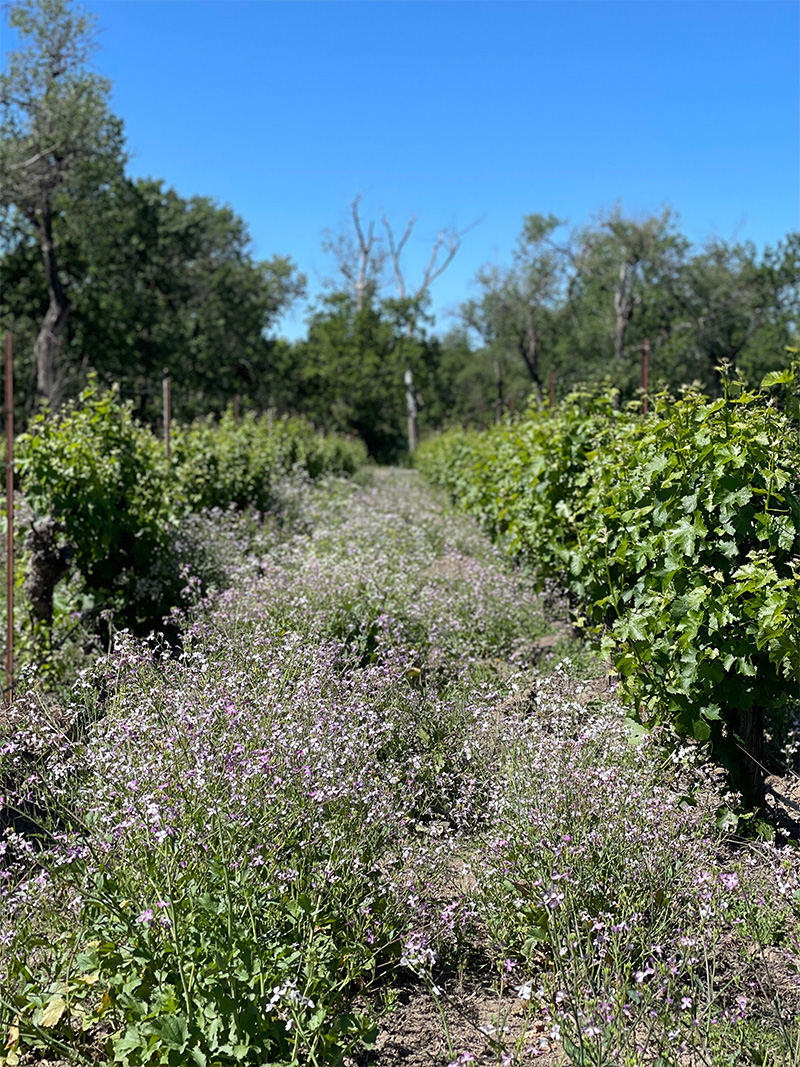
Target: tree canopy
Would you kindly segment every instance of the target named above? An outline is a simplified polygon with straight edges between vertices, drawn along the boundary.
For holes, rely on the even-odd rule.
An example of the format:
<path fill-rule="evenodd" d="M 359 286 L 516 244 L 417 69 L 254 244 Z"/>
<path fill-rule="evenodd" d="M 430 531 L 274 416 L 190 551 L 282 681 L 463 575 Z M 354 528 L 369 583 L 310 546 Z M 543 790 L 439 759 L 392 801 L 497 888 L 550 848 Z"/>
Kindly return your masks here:
<path fill-rule="evenodd" d="M 49 401 L 57 397 L 62 383 L 57 354 L 71 306 L 59 265 L 57 243 L 52 229 L 57 199 L 64 194 L 78 200 L 108 181 L 122 166 L 122 124 L 107 108 L 111 83 L 88 70 L 87 62 L 94 49 L 94 21 L 88 14 L 62 0 L 22 0 L 10 10 L 9 22 L 29 44 L 25 50 L 10 54 L 6 71 L 0 77 L 0 208 L 16 210 L 34 230 L 40 246 L 48 300 L 34 347 L 38 392 Z"/>
<path fill-rule="evenodd" d="M 511 267 L 492 265 L 478 271 L 479 296 L 462 304 L 462 319 L 483 350 L 496 359 L 515 360 L 524 368 L 537 395 L 542 396 L 544 379 L 554 375 L 562 392 L 582 382 L 608 379 L 626 396 L 634 395 L 638 386 L 642 343 L 649 342 L 654 377 L 673 389 L 695 380 L 714 393 L 718 384 L 717 367 L 724 361 L 755 380 L 786 363 L 786 346 L 793 343 L 800 320 L 800 236 L 791 233 L 784 242 L 759 256 L 753 245 L 715 240 L 697 250 L 679 230 L 677 216 L 670 210 L 642 219 L 629 218 L 618 208 L 559 238 L 564 224 L 551 216 L 534 215 L 526 217 Z"/>
<path fill-rule="evenodd" d="M 325 232 L 322 245 L 334 264 L 326 292 L 309 311 L 306 335 L 291 343 L 273 336 L 282 313 L 305 293 L 305 278 L 287 255 L 255 258 L 246 224 L 232 208 L 200 195 L 186 199 L 157 179 L 127 175 L 122 122 L 109 109 L 110 84 L 88 66 L 95 47 L 93 18 L 68 0 L 18 0 L 8 17 L 27 47 L 12 54 L 0 79 L 0 325 L 13 328 L 23 418 L 43 396 L 53 406 L 79 391 L 91 371 L 135 400 L 139 414 L 153 420 L 159 412 L 163 371 L 171 373 L 176 412 L 184 417 L 220 412 L 238 395 L 245 406 L 306 414 L 322 427 L 361 434 L 375 456 L 392 460 L 402 453 L 415 426 L 434 428 L 455 420 L 482 424 L 532 399 L 546 402 L 552 380 L 559 395 L 576 385 L 609 378 L 625 399 L 637 395 L 642 347 L 648 343 L 652 381 L 674 389 L 692 380 L 715 392 L 720 363 L 727 362 L 754 380 L 784 364 L 800 324 L 800 234 L 759 253 L 752 244 L 717 239 L 695 248 L 682 232 L 673 209 L 633 218 L 618 205 L 577 227 L 546 212 L 526 215 L 510 262 L 485 266 L 476 273 L 477 296 L 462 303 L 459 324 L 438 338 L 430 311 L 431 288 L 459 250 L 468 228 L 444 227 L 431 241 L 429 260 L 417 278 L 409 278 L 403 256 L 417 217 L 396 229 L 384 211 L 377 219 L 366 218 L 360 193 L 351 203 L 349 220 L 341 233 Z"/>

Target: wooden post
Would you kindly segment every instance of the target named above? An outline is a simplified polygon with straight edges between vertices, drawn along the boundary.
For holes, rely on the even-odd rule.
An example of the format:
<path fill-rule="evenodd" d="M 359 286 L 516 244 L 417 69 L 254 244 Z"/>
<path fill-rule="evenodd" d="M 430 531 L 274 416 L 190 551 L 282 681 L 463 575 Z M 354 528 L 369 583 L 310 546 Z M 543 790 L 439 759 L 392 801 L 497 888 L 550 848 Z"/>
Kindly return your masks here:
<path fill-rule="evenodd" d="M 649 375 L 649 364 L 650 348 L 648 339 L 643 339 L 642 344 L 641 377 L 641 386 L 643 395 L 642 400 L 642 413 L 647 415 L 648 405 Z"/>
<path fill-rule="evenodd" d="M 233 416 L 235 425 L 238 426 L 240 419 L 240 394 L 235 394 L 233 401 Z"/>
<path fill-rule="evenodd" d="M 551 413 L 555 407 L 555 386 L 556 382 L 555 377 L 555 373 L 551 371 L 549 379 L 549 402 Z"/>
<path fill-rule="evenodd" d="M 14 412 L 13 363 L 12 334 L 8 332 L 5 341 L 5 409 L 7 458 L 6 467 L 7 557 L 7 622 L 6 645 L 6 695 L 8 704 L 12 704 L 13 694 L 14 634 Z"/>
<path fill-rule="evenodd" d="M 482 398 L 480 408 L 481 406 L 481 430 L 482 432 L 486 430 L 486 402 L 484 398 Z"/>
<path fill-rule="evenodd" d="M 407 368 L 404 374 L 404 381 L 406 392 L 407 415 L 408 427 L 408 444 L 409 452 L 412 456 L 416 449 L 418 440 L 417 419 L 417 405 L 416 396 L 414 391 L 413 374 L 410 368 Z"/>
<path fill-rule="evenodd" d="M 163 405 L 164 437 L 166 457 L 169 461 L 171 452 L 171 380 L 167 369 L 165 368 L 163 374 L 163 380 L 162 384 L 163 392 Z"/>
<path fill-rule="evenodd" d="M 494 370 L 497 389 L 497 397 L 495 402 L 496 414 L 496 421 L 500 422 L 502 419 L 504 405 L 503 394 L 503 378 L 502 367 L 499 360 L 494 359 Z"/>

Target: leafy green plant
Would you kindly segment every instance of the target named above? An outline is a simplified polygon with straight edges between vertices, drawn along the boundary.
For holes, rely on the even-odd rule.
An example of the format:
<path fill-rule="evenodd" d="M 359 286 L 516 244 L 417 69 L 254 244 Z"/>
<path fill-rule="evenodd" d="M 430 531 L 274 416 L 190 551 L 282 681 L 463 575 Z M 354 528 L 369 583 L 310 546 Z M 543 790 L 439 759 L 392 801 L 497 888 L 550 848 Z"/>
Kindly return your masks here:
<path fill-rule="evenodd" d="M 116 626 L 143 632 L 158 627 L 171 608 L 182 602 L 187 565 L 195 574 L 201 561 L 183 556 L 175 538 L 189 513 L 207 508 L 252 507 L 264 512 L 276 506 L 276 484 L 288 475 L 299 472 L 312 479 L 327 473 L 351 474 L 366 461 L 366 449 L 359 440 L 321 436 L 307 421 L 292 418 L 268 419 L 249 415 L 237 423 L 230 410 L 218 424 L 206 419 L 175 428 L 170 460 L 165 457 L 163 444 L 134 418 L 131 404 L 121 402 L 114 391 L 101 391 L 94 380 L 76 401 L 65 406 L 56 416 L 40 413 L 18 440 L 18 465 L 21 485 L 35 520 L 51 516 L 72 548 L 80 582 L 73 582 L 70 610 L 111 612 Z M 196 545 L 193 557 L 204 548 Z"/>
<path fill-rule="evenodd" d="M 324 474 L 352 474 L 367 462 L 366 447 L 359 440 L 318 434 L 307 420 L 287 417 L 271 419 L 248 414 L 238 421 L 229 409 L 218 423 L 210 419 L 202 419 L 175 429 L 172 451 L 174 469 L 179 492 L 188 507 L 194 510 L 213 507 L 253 507 L 264 512 L 274 506 L 274 483 L 283 476 L 299 470 L 314 480 Z"/>
<path fill-rule="evenodd" d="M 555 417 L 535 412 L 519 423 L 503 426 L 482 436 L 451 434 L 420 449 L 421 469 L 529 561 L 541 576 L 556 578 L 573 596 L 600 633 L 633 708 L 632 717 L 645 724 L 668 715 L 680 733 L 710 744 L 750 800 L 762 803 L 764 714 L 785 700 L 800 678 L 800 444 L 788 416 L 764 396 L 725 376 L 725 396 L 715 402 L 690 389 L 676 400 L 665 395 L 655 398 L 652 415 L 641 417 L 635 405 L 618 411 L 611 395 L 568 397 Z M 792 373 L 767 379 L 766 386 L 791 383 Z"/>
<path fill-rule="evenodd" d="M 59 939 L 55 951 L 48 945 L 51 977 L 46 978 L 16 957 L 6 975 L 6 988 L 16 990 L 11 1007 L 16 1011 L 15 1031 L 20 1048 L 71 1048 L 88 1054 L 104 1032 L 103 1046 L 113 1062 L 131 1066 L 149 1064 L 246 1064 L 314 1062 L 339 1062 L 347 1051 L 370 1043 L 375 1034 L 370 1018 L 350 1009 L 351 987 L 361 988 L 363 972 L 373 966 L 375 948 L 360 942 L 358 932 L 321 899 L 295 892 L 290 899 L 271 899 L 252 871 L 224 870 L 225 861 L 211 859 L 208 871 L 187 873 L 173 885 L 171 900 L 140 911 L 124 894 L 131 887 L 108 873 L 94 877 L 94 885 L 81 887 L 84 903 L 81 929 Z"/>
<path fill-rule="evenodd" d="M 93 598 L 96 607 L 113 609 L 121 625 L 138 625 L 164 614 L 176 599 L 180 576 L 165 566 L 158 567 L 168 553 L 170 524 L 178 522 L 179 508 L 171 487 L 169 472 L 159 441 L 133 418 L 130 405 L 120 403 L 114 392 L 100 392 L 93 382 L 76 402 L 67 405 L 55 418 L 44 412 L 33 419 L 28 432 L 18 439 L 18 467 L 24 494 L 36 517 L 50 515 L 61 525 L 64 537 L 73 546 L 75 562 L 87 593 Z"/>

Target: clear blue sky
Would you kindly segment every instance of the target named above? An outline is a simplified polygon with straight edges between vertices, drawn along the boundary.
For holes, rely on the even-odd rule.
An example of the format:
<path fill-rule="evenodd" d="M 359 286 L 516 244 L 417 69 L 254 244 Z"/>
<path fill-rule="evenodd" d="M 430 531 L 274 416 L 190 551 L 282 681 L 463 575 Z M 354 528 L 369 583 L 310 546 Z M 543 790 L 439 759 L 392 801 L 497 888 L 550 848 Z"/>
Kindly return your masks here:
<path fill-rule="evenodd" d="M 483 262 L 508 262 L 525 213 L 553 213 L 578 224 L 618 201 L 629 214 L 648 214 L 669 203 L 678 211 L 685 234 L 698 244 L 711 235 L 749 239 L 761 247 L 800 227 L 800 4 L 765 0 L 582 2 L 243 2 L 239 0 L 90 0 L 102 30 L 95 67 L 114 81 L 113 108 L 125 121 L 133 174 L 163 178 L 183 195 L 203 194 L 229 204 L 248 222 L 257 255 L 289 254 L 308 276 L 312 295 L 333 266 L 320 249 L 321 231 L 346 221 L 349 201 L 361 190 L 365 217 L 387 211 L 399 230 L 413 213 L 420 218 L 406 257 L 410 282 L 418 275 L 439 227 L 452 222 L 462 227 L 482 217 L 433 293 L 440 332 L 453 323 L 444 313 L 475 291 L 469 284 Z M 304 308 L 280 324 L 289 337 L 302 332 Z M 3 27 L 3 51 L 15 46 L 11 31 Z"/>

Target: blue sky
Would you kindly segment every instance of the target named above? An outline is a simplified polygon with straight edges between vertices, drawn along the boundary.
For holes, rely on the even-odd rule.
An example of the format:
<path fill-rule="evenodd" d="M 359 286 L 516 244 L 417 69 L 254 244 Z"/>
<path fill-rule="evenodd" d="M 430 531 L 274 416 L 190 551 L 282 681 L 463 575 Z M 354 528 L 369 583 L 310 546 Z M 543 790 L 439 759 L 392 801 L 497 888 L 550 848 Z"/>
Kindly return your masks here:
<path fill-rule="evenodd" d="M 646 215 L 672 204 L 689 239 L 699 243 L 711 235 L 749 239 L 761 247 L 800 227 L 800 5 L 794 2 L 673 0 L 522 2 L 263 2 L 248 0 L 90 0 L 102 31 L 95 67 L 114 82 L 112 107 L 125 121 L 133 174 L 163 178 L 183 195 L 204 194 L 231 205 L 248 223 L 257 255 L 288 254 L 308 276 L 312 295 L 334 266 L 321 250 L 321 232 L 346 222 L 349 202 L 361 191 L 365 219 L 386 212 L 399 230 L 413 213 L 419 218 L 406 258 L 409 283 L 418 276 L 440 226 L 484 220 L 464 238 L 462 250 L 432 290 L 439 331 L 454 323 L 445 313 L 476 292 L 470 283 L 482 263 L 508 262 L 525 214 L 550 212 L 578 224 L 619 201 L 630 214 Z M 304 307 L 282 321 L 281 332 L 294 337 L 303 331 Z M 3 27 L 3 52 L 15 45 L 12 33 Z"/>

